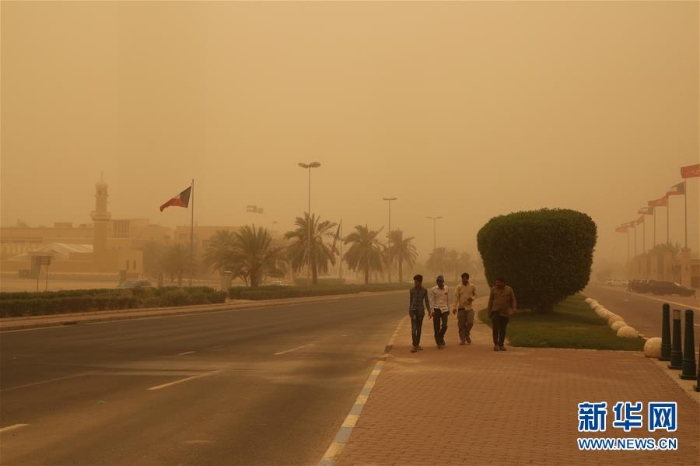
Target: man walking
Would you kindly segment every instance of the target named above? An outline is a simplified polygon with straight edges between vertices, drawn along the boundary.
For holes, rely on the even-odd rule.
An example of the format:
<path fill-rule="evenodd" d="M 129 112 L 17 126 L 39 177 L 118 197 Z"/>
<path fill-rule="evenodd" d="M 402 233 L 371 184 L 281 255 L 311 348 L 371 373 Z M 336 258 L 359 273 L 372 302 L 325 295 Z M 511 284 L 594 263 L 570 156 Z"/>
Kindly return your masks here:
<path fill-rule="evenodd" d="M 460 345 L 471 344 L 470 332 L 474 324 L 474 312 L 472 304 L 476 297 L 475 286 L 469 283 L 469 274 L 465 272 L 461 276 L 462 282 L 456 287 L 453 314 L 457 314 L 458 320 L 458 326 L 460 341 Z"/>
<path fill-rule="evenodd" d="M 495 282 L 495 286 L 491 290 L 488 303 L 488 309 L 489 315 L 492 321 L 492 331 L 493 335 L 494 351 L 506 351 L 504 344 L 505 340 L 506 328 L 510 315 L 514 314 L 517 307 L 515 296 L 512 288 L 506 285 L 504 277 L 498 277 Z"/>
<path fill-rule="evenodd" d="M 431 316 L 433 320 L 435 339 L 438 349 L 443 349 L 445 346 L 444 336 L 447 329 L 447 323 L 449 315 L 449 303 L 448 288 L 444 284 L 444 277 L 440 274 L 436 279 L 436 285 L 431 290 L 431 306 L 433 310 Z"/>
<path fill-rule="evenodd" d="M 409 315 L 411 319 L 412 333 L 412 342 L 413 346 L 411 350 L 414 353 L 422 349 L 420 345 L 420 341 L 423 321 L 426 308 L 430 314 L 430 304 L 428 298 L 428 290 L 422 286 L 423 276 L 418 274 L 413 277 L 414 281 L 414 287 L 410 289 L 410 294 Z"/>

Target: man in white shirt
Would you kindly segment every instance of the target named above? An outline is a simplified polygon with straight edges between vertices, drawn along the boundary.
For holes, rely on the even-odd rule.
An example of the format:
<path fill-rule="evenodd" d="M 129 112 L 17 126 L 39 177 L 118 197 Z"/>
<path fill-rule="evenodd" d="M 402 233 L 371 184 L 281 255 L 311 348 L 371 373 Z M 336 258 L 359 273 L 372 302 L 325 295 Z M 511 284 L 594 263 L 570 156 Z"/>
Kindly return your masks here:
<path fill-rule="evenodd" d="M 430 300 L 433 311 L 429 314 L 433 319 L 435 339 L 438 349 L 443 349 L 445 346 L 444 336 L 447 329 L 447 323 L 449 315 L 449 302 L 448 287 L 444 285 L 444 277 L 440 274 L 436 279 L 436 285 L 430 291 Z"/>
<path fill-rule="evenodd" d="M 475 286 L 469 283 L 469 273 L 464 273 L 461 275 L 462 281 L 456 288 L 455 295 L 455 300 L 453 308 L 453 314 L 457 314 L 458 318 L 458 325 L 460 340 L 460 345 L 471 344 L 470 332 L 474 324 L 474 312 L 472 304 L 476 297 Z"/>

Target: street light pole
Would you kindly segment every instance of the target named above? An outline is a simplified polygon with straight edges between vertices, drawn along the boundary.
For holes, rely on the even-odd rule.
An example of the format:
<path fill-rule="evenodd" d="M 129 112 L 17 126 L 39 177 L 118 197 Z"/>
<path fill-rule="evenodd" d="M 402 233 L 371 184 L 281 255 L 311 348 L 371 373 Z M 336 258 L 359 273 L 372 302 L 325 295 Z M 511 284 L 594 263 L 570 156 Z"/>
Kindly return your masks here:
<path fill-rule="evenodd" d="M 298 164 L 301 168 L 308 169 L 308 217 L 307 221 L 308 225 L 307 240 L 307 286 L 310 287 L 311 285 L 310 275 L 311 271 L 311 219 L 312 221 L 311 212 L 311 169 L 320 167 L 322 165 L 317 162 L 313 162 L 309 164 L 301 163 Z"/>
<path fill-rule="evenodd" d="M 426 218 L 433 220 L 434 232 L 434 245 L 433 250 L 437 249 L 436 248 L 436 222 L 437 220 L 442 218 L 442 216 L 435 217 L 431 217 L 429 216 Z"/>
<path fill-rule="evenodd" d="M 383 197 L 383 200 L 388 201 L 389 207 L 388 233 L 387 234 L 390 241 L 391 227 L 391 201 L 394 201 L 398 199 L 395 197 Z M 391 283 L 391 269 L 393 264 L 392 263 L 392 259 L 390 256 L 389 260 L 388 269 L 388 282 Z"/>

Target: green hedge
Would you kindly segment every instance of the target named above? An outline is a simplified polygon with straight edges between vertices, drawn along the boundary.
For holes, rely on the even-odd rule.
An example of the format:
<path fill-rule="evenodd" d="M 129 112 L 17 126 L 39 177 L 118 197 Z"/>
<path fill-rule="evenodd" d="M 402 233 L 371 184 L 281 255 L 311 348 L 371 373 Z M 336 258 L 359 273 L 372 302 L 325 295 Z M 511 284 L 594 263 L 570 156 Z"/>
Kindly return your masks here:
<path fill-rule="evenodd" d="M 188 287 L 184 288 L 168 287 L 163 289 L 153 288 L 126 289 L 80 290 L 66 290 L 66 292 L 12 293 L 0 293 L 0 318 L 9 317 L 60 314 L 64 313 L 127 309 L 184 306 L 188 305 L 225 303 L 227 293 L 206 287 Z"/>
<path fill-rule="evenodd" d="M 234 299 L 254 300 L 277 299 L 316 296 L 321 296 L 347 294 L 353 294 L 363 292 L 390 291 L 397 290 L 409 290 L 411 284 L 387 283 L 375 283 L 366 285 L 362 284 L 342 285 L 331 286 L 329 285 L 307 287 L 291 286 L 284 287 L 276 286 L 262 286 L 253 288 L 249 287 L 233 287 L 229 288 L 229 298 Z"/>

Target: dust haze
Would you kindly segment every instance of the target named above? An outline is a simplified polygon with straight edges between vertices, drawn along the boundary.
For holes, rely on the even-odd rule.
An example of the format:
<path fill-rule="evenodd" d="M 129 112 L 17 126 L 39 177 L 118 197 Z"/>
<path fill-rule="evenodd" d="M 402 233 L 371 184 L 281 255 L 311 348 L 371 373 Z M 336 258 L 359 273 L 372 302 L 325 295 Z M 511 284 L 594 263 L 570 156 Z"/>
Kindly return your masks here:
<path fill-rule="evenodd" d="M 679 167 L 698 163 L 698 2 L 5 2 L 0 5 L 2 102 L 1 225 L 51 226 L 55 222 L 91 223 L 95 183 L 103 172 L 109 187 L 109 208 L 114 218 L 148 218 L 154 224 L 172 226 L 189 224 L 189 210 L 173 208 L 160 212 L 158 206 L 195 182 L 195 225 L 260 225 L 287 232 L 308 207 L 308 172 L 297 163 L 320 162 L 311 174 L 311 210 L 325 219 L 343 223 L 346 232 L 358 224 L 387 229 L 389 204 L 382 197 L 397 197 L 391 204 L 391 227 L 414 237 L 421 261 L 426 259 L 434 241 L 432 217 L 438 216 L 436 245 L 476 251 L 476 232 L 494 215 L 546 207 L 575 209 L 589 214 L 599 226 L 596 259 L 626 260 L 627 237 L 614 228 L 639 217 L 637 211 L 681 181 Z M 688 246 L 698 252 L 698 178 L 688 180 Z M 670 241 L 683 244 L 683 196 L 670 197 Z M 657 242 L 666 242 L 666 211 L 657 216 Z M 264 209 L 262 214 L 246 212 L 248 204 Z M 645 231 L 649 248 L 652 226 Z"/>

